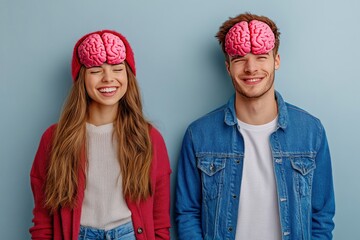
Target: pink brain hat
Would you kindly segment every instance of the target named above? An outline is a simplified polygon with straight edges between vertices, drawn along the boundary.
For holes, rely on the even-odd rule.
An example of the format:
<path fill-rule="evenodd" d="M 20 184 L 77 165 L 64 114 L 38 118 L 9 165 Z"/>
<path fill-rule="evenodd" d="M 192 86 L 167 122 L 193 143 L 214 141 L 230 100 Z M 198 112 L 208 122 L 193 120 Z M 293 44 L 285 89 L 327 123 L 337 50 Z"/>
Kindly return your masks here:
<path fill-rule="evenodd" d="M 231 56 L 239 55 L 244 57 L 247 53 L 260 54 L 264 54 L 270 52 L 274 48 L 275 44 L 275 38 L 274 34 L 271 29 L 266 23 L 257 20 L 253 20 L 248 23 L 243 21 L 236 24 L 229 30 L 225 38 L 225 51 Z"/>
<path fill-rule="evenodd" d="M 130 46 L 126 38 L 119 33 L 109 30 L 103 30 L 101 31 L 93 32 L 86 35 L 81 38 L 76 44 L 74 48 L 73 54 L 72 65 L 72 76 L 74 81 L 76 81 L 79 72 L 82 64 L 83 65 L 88 68 L 90 67 L 99 66 L 104 63 L 113 64 L 119 64 L 125 60 L 128 64 L 135 75 L 136 75 L 136 71 L 135 64 L 134 55 Z"/>

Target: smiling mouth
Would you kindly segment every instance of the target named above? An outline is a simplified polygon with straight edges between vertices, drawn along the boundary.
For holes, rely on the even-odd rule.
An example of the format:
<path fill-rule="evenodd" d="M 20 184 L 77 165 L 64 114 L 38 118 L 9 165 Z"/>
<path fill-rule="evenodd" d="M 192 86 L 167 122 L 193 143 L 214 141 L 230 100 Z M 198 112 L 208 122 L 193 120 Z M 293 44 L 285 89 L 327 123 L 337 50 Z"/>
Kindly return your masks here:
<path fill-rule="evenodd" d="M 97 89 L 102 93 L 109 93 L 114 92 L 118 89 L 115 87 L 109 87 L 105 88 L 103 88 Z"/>
<path fill-rule="evenodd" d="M 256 82 L 261 81 L 261 78 L 255 78 L 253 79 L 247 79 L 244 81 L 249 82 Z"/>
<path fill-rule="evenodd" d="M 247 84 L 256 84 L 262 81 L 264 79 L 262 78 L 251 78 L 247 79 L 243 79 L 243 81 Z"/>

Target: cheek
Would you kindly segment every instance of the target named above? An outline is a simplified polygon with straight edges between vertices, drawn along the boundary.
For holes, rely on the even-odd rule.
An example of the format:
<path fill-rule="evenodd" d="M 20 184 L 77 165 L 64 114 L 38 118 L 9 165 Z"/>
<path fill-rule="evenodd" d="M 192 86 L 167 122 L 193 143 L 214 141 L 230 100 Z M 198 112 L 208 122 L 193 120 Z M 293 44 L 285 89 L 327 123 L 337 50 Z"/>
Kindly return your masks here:
<path fill-rule="evenodd" d="M 235 77 L 242 74 L 243 73 L 240 67 L 236 66 L 238 67 L 234 67 L 230 68 L 230 71 L 229 72 L 230 76 L 234 78 Z"/>
<path fill-rule="evenodd" d="M 268 61 L 263 63 L 261 64 L 263 65 L 259 65 L 259 69 L 261 69 L 261 70 L 270 74 L 274 71 L 275 71 L 276 67 L 276 65 L 274 61 Z"/>
<path fill-rule="evenodd" d="M 127 88 L 128 86 L 128 78 L 126 73 L 124 74 L 120 77 L 120 81 L 119 81 L 122 86 L 123 87 Z"/>
<path fill-rule="evenodd" d="M 93 78 L 85 77 L 85 89 L 87 93 L 90 97 L 93 96 L 94 91 L 95 87 L 95 82 Z"/>
<path fill-rule="evenodd" d="M 90 96 L 92 95 L 92 88 L 87 84 L 85 84 L 85 89 L 87 94 Z"/>
<path fill-rule="evenodd" d="M 85 84 L 83 85 L 85 85 L 85 89 L 87 93 L 89 93 L 90 87 L 89 81 L 85 80 Z"/>
<path fill-rule="evenodd" d="M 128 82 L 129 81 L 124 81 L 122 85 L 122 87 L 125 94 L 127 92 L 129 87 Z"/>
<path fill-rule="evenodd" d="M 128 79 L 127 78 L 123 78 L 121 81 L 121 84 L 124 86 L 128 86 Z"/>

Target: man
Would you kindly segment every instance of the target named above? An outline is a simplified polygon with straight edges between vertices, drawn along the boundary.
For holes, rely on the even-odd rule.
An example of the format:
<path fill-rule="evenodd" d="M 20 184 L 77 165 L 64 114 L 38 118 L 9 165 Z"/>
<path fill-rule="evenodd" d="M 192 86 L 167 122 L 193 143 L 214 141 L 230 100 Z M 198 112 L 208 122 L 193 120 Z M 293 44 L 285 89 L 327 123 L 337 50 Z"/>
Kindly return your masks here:
<path fill-rule="evenodd" d="M 270 240 L 281 239 L 331 239 L 334 226 L 333 219 L 335 207 L 330 154 L 324 129 L 319 120 L 303 110 L 285 102 L 274 88 L 275 71 L 280 67 L 279 44 L 279 32 L 274 22 L 266 17 L 246 13 L 230 19 L 221 26 L 217 35 L 226 59 L 225 64 L 234 86 L 235 94 L 225 105 L 209 113 L 191 124 L 186 131 L 179 161 L 176 195 L 176 219 L 179 240 L 212 239 Z"/>

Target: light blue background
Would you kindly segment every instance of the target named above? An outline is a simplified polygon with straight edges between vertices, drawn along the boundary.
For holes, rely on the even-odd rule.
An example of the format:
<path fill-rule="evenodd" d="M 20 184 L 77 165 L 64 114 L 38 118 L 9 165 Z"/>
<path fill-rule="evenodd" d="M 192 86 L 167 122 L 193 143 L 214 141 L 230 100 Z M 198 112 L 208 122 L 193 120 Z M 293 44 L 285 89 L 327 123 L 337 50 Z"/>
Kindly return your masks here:
<path fill-rule="evenodd" d="M 335 239 L 354 239 L 359 230 L 360 202 L 360 163 L 359 159 L 360 85 L 359 71 L 360 55 L 359 0 L 332 1 L 320 0 L 282 0 L 220 1 L 198 0 L 167 1 L 163 0 L 143 1 L 68 1 L 40 1 L 0 0 L 0 7 L 0 180 L 0 225 L 1 239 L 29 239 L 28 229 L 31 225 L 33 203 L 29 180 L 29 172 L 42 132 L 51 124 L 57 121 L 62 104 L 71 85 L 70 64 L 73 46 L 78 38 L 88 32 L 105 28 L 118 30 L 127 36 L 134 50 L 146 115 L 161 131 L 167 144 L 173 170 L 172 183 L 174 187 L 177 159 L 184 130 L 190 122 L 216 107 L 226 102 L 232 93 L 232 86 L 224 68 L 224 58 L 214 36 L 222 22 L 239 13 L 246 11 L 268 16 L 276 22 L 282 34 L 280 47 L 281 67 L 276 76 L 276 86 L 286 100 L 307 110 L 321 119 L 327 131 L 332 156 L 337 205 Z"/>

